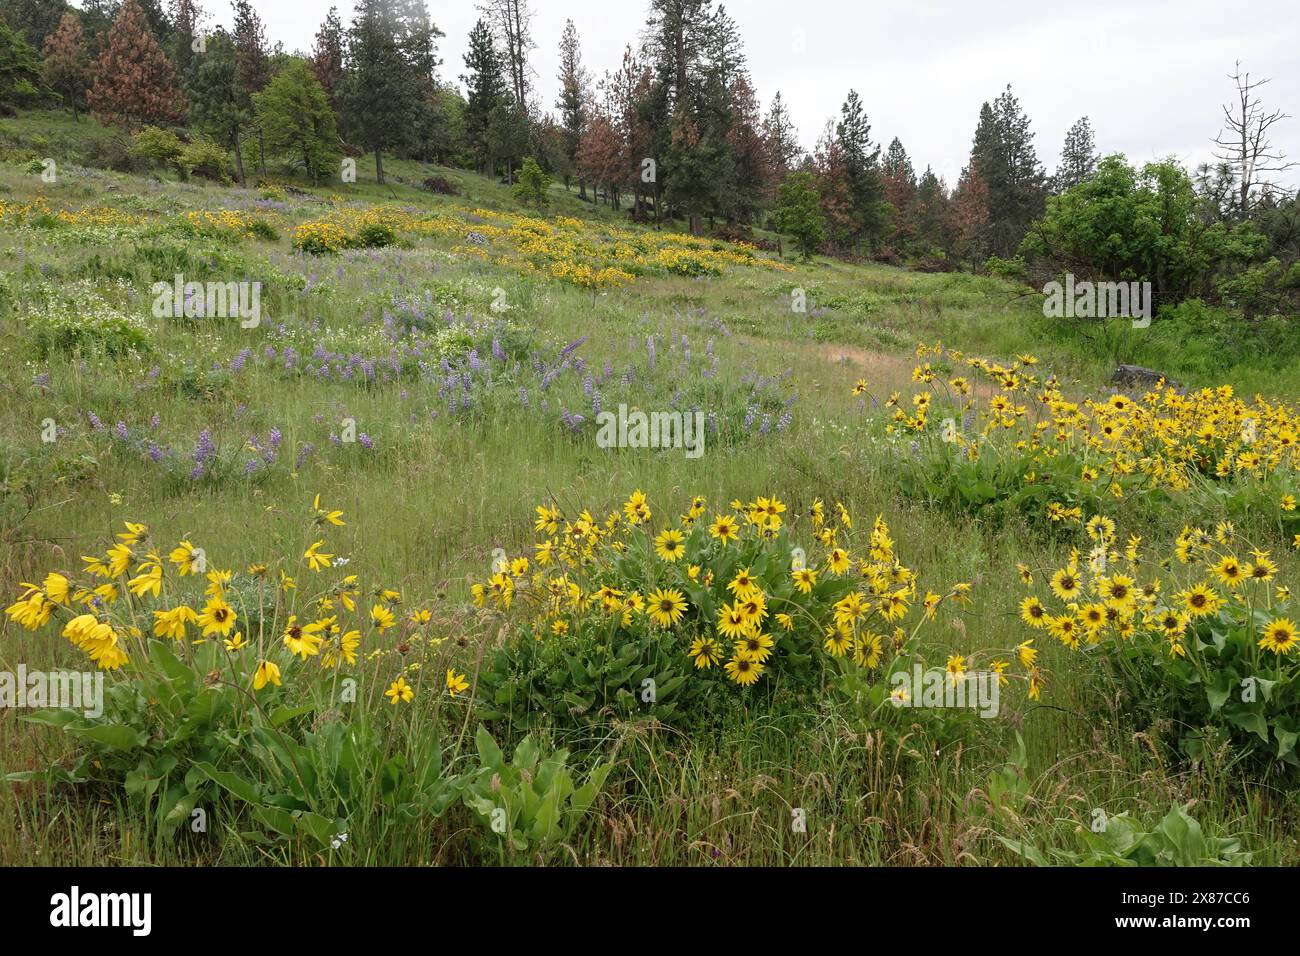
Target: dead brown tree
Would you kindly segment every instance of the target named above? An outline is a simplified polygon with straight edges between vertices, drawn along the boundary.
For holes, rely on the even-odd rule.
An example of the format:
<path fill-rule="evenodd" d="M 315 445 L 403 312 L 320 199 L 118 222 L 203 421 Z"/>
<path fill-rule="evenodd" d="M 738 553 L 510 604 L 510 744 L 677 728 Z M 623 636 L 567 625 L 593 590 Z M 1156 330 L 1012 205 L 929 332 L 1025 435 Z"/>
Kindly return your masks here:
<path fill-rule="evenodd" d="M 1285 155 L 1275 148 L 1270 139 L 1270 128 L 1291 116 L 1280 110 L 1267 110 L 1256 92 L 1271 81 L 1267 78 L 1253 81 L 1249 73 L 1242 73 L 1239 60 L 1230 77 L 1236 86 L 1236 101 L 1223 106 L 1226 125 L 1213 142 L 1218 148 L 1214 155 L 1231 170 L 1237 181 L 1237 214 L 1244 219 L 1250 212 L 1253 191 L 1266 188 L 1276 193 L 1287 194 L 1288 190 L 1268 177 L 1294 168 L 1298 163 L 1287 161 Z"/>

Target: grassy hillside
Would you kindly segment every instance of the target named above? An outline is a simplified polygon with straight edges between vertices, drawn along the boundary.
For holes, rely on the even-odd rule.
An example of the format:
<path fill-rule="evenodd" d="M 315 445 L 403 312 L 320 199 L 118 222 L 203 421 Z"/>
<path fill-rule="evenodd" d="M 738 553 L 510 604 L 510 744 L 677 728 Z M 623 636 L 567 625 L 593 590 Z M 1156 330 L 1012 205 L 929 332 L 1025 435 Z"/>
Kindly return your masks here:
<path fill-rule="evenodd" d="M 78 781 L 24 778 L 3 789 L 0 863 L 1015 864 L 1084 851 L 1097 810 L 1151 831 L 1176 804 L 1260 863 L 1296 864 L 1294 777 L 1251 756 L 1237 738 L 1189 754 L 1177 746 L 1179 711 L 1158 693 L 1136 694 L 1098 640 L 1081 651 L 1020 622 L 1020 564 L 1043 580 L 1090 546 L 1084 522 L 1095 513 L 1119 522 L 1117 549 L 1139 534 L 1154 564 L 1184 527 L 1231 522 L 1279 567 L 1273 582 L 1295 579 L 1290 512 L 1277 503 L 1295 485 L 1294 457 L 1183 488 L 1140 489 L 1115 461 L 1147 475 L 1148 459 L 1098 440 L 1024 466 L 1014 440 L 1058 416 L 1040 396 L 1059 377 L 1061 402 L 1104 401 L 1116 357 L 1156 365 L 1194 390 L 1226 383 L 1276 402 L 1300 395 L 1296 358 L 1256 355 L 1212 377 L 1203 348 L 1173 329 L 1074 332 L 1050 324 L 1039 298 L 999 279 L 818 260 L 808 263 L 633 224 L 558 187 L 540 214 L 520 208 L 500 184 L 460 171 L 386 159 L 387 186 L 364 158 L 356 185 L 278 182 L 246 190 L 87 166 L 113 134 L 51 113 L 0 121 L 0 588 L 10 603 L 55 570 L 80 583 L 92 557 L 125 533 L 132 551 L 112 612 L 134 661 L 109 682 L 145 680 L 157 598 L 126 583 L 156 548 L 166 596 L 203 606 L 202 575 L 178 575 L 169 553 L 185 540 L 223 571 L 252 645 L 243 658 L 191 624 L 186 641 L 154 641 L 179 669 L 131 699 L 146 740 L 180 732 L 204 739 L 204 759 L 136 741 L 76 770 L 87 739 L 0 711 L 0 752 L 7 772 L 63 768 Z M 881 667 L 821 650 L 821 627 L 768 680 L 743 688 L 684 664 L 688 634 L 665 670 L 699 691 L 668 717 L 623 697 L 529 708 L 507 697 L 542 666 L 528 656 L 553 618 L 594 663 L 663 629 L 586 631 L 585 613 L 547 612 L 536 507 L 559 508 L 562 531 L 589 508 L 596 524 L 644 491 L 653 513 L 650 538 L 673 525 L 693 534 L 681 566 L 655 557 L 643 531 L 620 526 L 647 561 L 616 571 L 644 596 L 691 563 L 738 570 L 703 529 L 741 504 L 776 497 L 784 505 L 782 562 L 794 543 L 829 561 L 819 530 L 837 523 L 855 558 L 879 546 L 867 541 L 878 515 L 895 541 L 887 562 L 916 571 L 905 653 L 926 664 L 1015 662 L 1017 646 L 1034 637 L 1046 679 L 1040 697 L 1029 696 L 1029 667 L 1007 686 L 996 719 L 880 707 Z M 507 750 L 532 726 L 548 746 L 569 748 L 579 779 L 602 760 L 614 765 L 564 839 L 511 850 L 468 800 L 400 801 L 385 783 L 438 754 L 444 772 L 471 773 L 489 763 L 474 740 L 480 724 Z M 256 773 L 240 760 L 266 759 L 259 786 L 293 792 L 295 775 L 275 766 L 277 733 L 321 747 L 340 720 L 377 760 L 329 811 L 315 806 L 302 820 L 348 828 L 343 845 L 254 809 L 184 759 Z M 600 447 L 596 405 L 706 415 L 705 452 Z M 154 282 L 260 282 L 261 321 L 155 314 Z M 280 646 L 283 619 L 355 615 L 362 643 L 353 669 L 326 670 Z M 0 669 L 85 666 L 85 655 L 58 634 L 0 623 Z M 1259 418 L 1272 449 L 1294 413 L 1216 400 L 1184 413 L 1187 422 L 1213 419 L 1215 456 L 1237 449 L 1236 431 Z M 516 603 L 474 605 L 497 551 L 530 559 Z M 226 686 L 225 670 L 273 658 L 284 686 L 251 691 L 233 669 L 229 729 L 205 690 Z M 1258 657 L 1288 708 L 1296 695 L 1283 663 Z M 339 675 L 351 673 L 362 693 L 355 717 L 337 701 Z M 211 810 L 207 833 L 175 832 L 196 806 Z M 389 704 L 382 692 L 402 675 L 415 692 L 411 703 Z M 432 174 L 447 177 L 458 196 L 436 196 L 419 185 Z M 527 634 L 524 650 L 498 665 L 496 650 Z M 347 560 L 315 571 L 304 556 L 316 551 Z M 1049 503 L 1080 508 L 1077 519 L 1049 518 Z M 320 520 L 312 502 L 343 512 L 342 525 Z M 465 674 L 466 690 L 447 694 L 443 673 Z M 913 395 L 933 395 L 935 410 L 922 422 Z M 967 409 L 953 378 L 967 379 L 977 406 Z M 1009 395 L 1011 413 L 990 414 L 988 400 Z M 57 181 L 42 181 L 40 160 L 57 160 Z M 378 627 L 371 607 L 389 607 L 393 627 Z M 573 577 L 604 566 L 577 556 Z M 926 592 L 942 598 L 931 617 L 921 611 Z"/>

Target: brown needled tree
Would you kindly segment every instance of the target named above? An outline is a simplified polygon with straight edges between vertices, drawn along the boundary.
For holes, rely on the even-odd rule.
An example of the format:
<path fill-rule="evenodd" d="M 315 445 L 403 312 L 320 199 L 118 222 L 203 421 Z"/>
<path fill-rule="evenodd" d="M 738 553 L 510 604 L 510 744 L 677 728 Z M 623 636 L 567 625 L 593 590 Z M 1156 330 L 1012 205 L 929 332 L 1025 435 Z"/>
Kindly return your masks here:
<path fill-rule="evenodd" d="M 143 11 L 136 0 L 126 0 L 108 33 L 106 45 L 92 68 L 93 83 L 87 97 L 88 105 L 100 121 L 133 130 L 147 123 L 174 123 L 181 121 L 185 111 L 185 101 L 177 86 L 175 70 L 160 46 L 148 31 Z"/>

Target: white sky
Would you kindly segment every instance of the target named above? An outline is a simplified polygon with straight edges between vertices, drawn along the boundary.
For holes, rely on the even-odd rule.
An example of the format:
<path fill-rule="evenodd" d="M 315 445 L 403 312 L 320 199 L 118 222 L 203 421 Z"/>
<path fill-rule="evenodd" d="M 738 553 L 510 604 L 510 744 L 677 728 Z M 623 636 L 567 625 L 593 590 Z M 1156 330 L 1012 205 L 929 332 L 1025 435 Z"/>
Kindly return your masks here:
<path fill-rule="evenodd" d="M 1237 59 L 1254 75 L 1274 78 L 1261 92 L 1267 106 L 1300 115 L 1300 8 L 1294 0 L 1248 0 L 1237 5 L 1208 0 L 996 0 L 732 0 L 724 5 L 739 25 L 764 112 L 776 90 L 783 92 L 806 148 L 813 145 L 826 120 L 836 114 L 850 87 L 861 94 L 878 143 L 900 137 L 919 173 L 929 163 L 953 186 L 968 154 L 981 103 L 994 98 L 1009 82 L 1031 119 L 1039 156 L 1051 173 L 1067 129 L 1081 114 L 1090 116 L 1101 153 L 1123 152 L 1135 163 L 1174 155 L 1190 167 L 1211 157 L 1211 140 L 1221 128 L 1221 106 L 1234 92 L 1227 76 Z M 624 46 L 637 42 L 647 12 L 645 0 L 532 0 L 537 47 L 531 59 L 545 105 L 554 106 L 557 47 L 566 17 L 573 19 L 580 33 L 586 65 L 595 76 L 618 67 Z M 287 49 L 307 51 L 331 0 L 255 0 L 271 41 L 283 41 Z M 478 17 L 473 0 L 429 0 L 430 15 L 446 35 L 440 47 L 443 79 L 459 80 L 469 31 Z M 1300 118 L 1277 125 L 1274 144 L 1300 162 Z M 230 23 L 226 0 L 202 0 L 219 22 Z M 346 23 L 351 18 L 351 0 L 336 0 Z M 1299 167 L 1281 177 L 1292 186 L 1300 186 Z"/>

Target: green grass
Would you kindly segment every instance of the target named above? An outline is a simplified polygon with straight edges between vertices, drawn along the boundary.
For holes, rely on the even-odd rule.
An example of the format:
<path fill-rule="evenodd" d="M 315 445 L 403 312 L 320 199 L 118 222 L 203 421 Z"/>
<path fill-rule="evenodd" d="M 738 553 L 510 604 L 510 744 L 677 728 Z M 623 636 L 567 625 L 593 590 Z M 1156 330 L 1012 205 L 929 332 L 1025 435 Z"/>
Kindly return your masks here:
<path fill-rule="evenodd" d="M 410 291 L 453 289 L 463 311 L 488 316 L 494 288 L 504 289 L 522 335 L 551 351 L 586 335 L 581 352 L 593 370 L 644 361 L 646 335 L 664 344 L 686 334 L 697 357 L 712 338 L 719 368 L 709 393 L 739 416 L 744 413 L 742 375 L 787 376 L 781 390 L 799 396 L 787 431 L 710 448 L 703 458 L 602 449 L 563 433 L 554 407 L 545 416 L 507 397 L 490 400 L 468 417 L 430 416 L 441 403 L 426 385 L 373 385 L 285 376 L 262 362 L 237 376 L 204 376 L 208 365 L 267 343 L 232 323 L 154 320 L 142 295 L 133 308 L 150 325 L 157 353 L 138 359 L 32 355 L 31 330 L 8 316 L 0 336 L 0 447 L 12 494 L 0 525 L 0 593 L 97 549 L 128 520 L 146 521 L 158 542 L 192 538 L 222 566 L 239 567 L 305 548 L 301 519 L 314 494 L 347 513 L 347 526 L 330 533 L 331 549 L 355 556 L 353 570 L 437 606 L 450 652 L 470 674 L 495 635 L 460 610 L 497 546 L 519 553 L 532 543 L 532 506 L 547 501 L 604 514 L 639 487 L 667 514 L 699 493 L 715 504 L 775 493 L 799 513 L 817 497 L 842 500 L 861 521 L 883 513 L 898 539 L 898 552 L 931 583 L 976 580 L 978 599 L 959 621 L 942 613 L 937 626 L 950 650 L 1018 644 L 1016 563 L 1055 566 L 1066 549 L 1027 527 L 938 513 L 900 496 L 888 458 L 866 439 L 870 425 L 848 389 L 865 376 L 878 396 L 908 388 L 914 344 L 933 341 L 996 359 L 1031 351 L 1085 396 L 1102 392 L 1114 355 L 1049 325 L 1025 291 L 996 279 L 965 274 L 931 275 L 819 259 L 784 273 L 741 267 L 715 278 L 652 277 L 597 295 L 447 252 L 436 239 L 339 262 L 293 256 L 288 237 L 230 245 L 158 235 L 136 244 L 98 243 L 73 229 L 0 234 L 0 275 L 15 292 L 35 283 L 122 278 L 145 290 L 182 246 L 191 273 L 213 255 L 319 283 L 326 291 L 298 297 L 287 279 L 271 290 L 272 319 L 317 324 L 346 344 L 367 340 L 398 279 Z M 1070 847 L 1097 807 L 1155 822 L 1176 802 L 1195 801 L 1193 813 L 1207 829 L 1239 837 L 1258 863 L 1297 864 L 1295 793 L 1260 784 L 1227 757 L 1194 766 L 1174 762 L 1061 648 L 1047 648 L 1055 678 L 1042 706 L 1016 702 L 994 721 L 969 721 L 960 735 L 934 740 L 924 728 L 895 737 L 828 700 L 815 706 L 739 706 L 715 726 L 693 731 L 636 722 L 563 739 L 586 762 L 603 753 L 618 764 L 596 811 L 554 862 L 629 864 L 1016 864 L 997 834 L 1046 847 Z M 0 864 L 309 863 L 326 859 L 298 848 L 260 848 L 227 829 L 160 845 L 115 791 L 14 784 L 0 790 Z M 86 170 L 73 165 L 103 128 L 39 112 L 0 123 L 0 202 L 27 202 L 40 194 L 54 207 L 102 204 L 155 219 L 247 203 L 255 192 Z M 85 411 L 188 453 L 204 428 L 226 449 L 279 426 L 288 449 L 309 440 L 323 453 L 307 467 L 193 485 L 85 426 Z M 354 186 L 338 184 L 291 199 L 283 215 L 294 222 L 317 215 L 321 195 L 434 210 L 449 204 L 517 210 L 507 188 L 469 173 L 386 158 L 390 184 L 378 186 L 367 156 Z M 379 845 L 354 832 L 355 855 L 336 861 L 378 864 L 495 862 L 463 807 Z M 0 711 L 0 770 L 38 769 L 68 759 L 74 748 L 65 738 Z M 67 643 L 22 631 L 6 619 L 0 626 L 0 667 L 75 665 Z M 452 764 L 469 758 L 462 717 L 438 712 L 422 692 L 402 733 L 446 737 Z M 1281 399 L 1300 397 L 1300 367 L 1278 372 L 1243 364 L 1225 380 Z M 1025 740 L 1024 796 L 1013 809 L 989 810 L 990 777 L 1009 767 L 1018 734 Z M 549 214 L 622 221 L 555 186 Z M 328 436 L 346 416 L 376 439 L 375 451 L 331 447 Z M 1176 363 L 1177 352 L 1128 332 L 1120 356 Z M 56 185 L 44 185 L 24 165 L 47 154 L 65 169 Z M 444 200 L 417 186 L 430 174 L 447 176 L 461 195 Z M 74 427 L 71 438 L 47 447 L 39 438 L 44 419 Z M 1140 535 L 1216 516 L 1171 515 Z M 662 373 L 650 387 L 663 401 L 683 384 Z M 809 314 L 792 313 L 788 295 L 796 287 L 808 291 Z M 571 382 L 554 399 L 590 414 Z M 793 808 L 806 811 L 807 833 L 791 829 Z"/>

